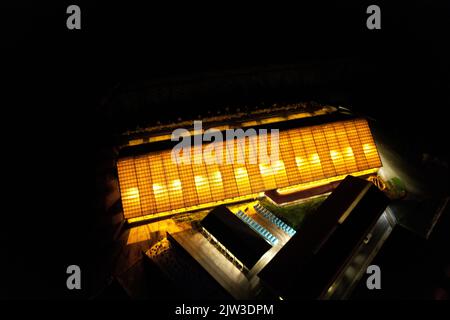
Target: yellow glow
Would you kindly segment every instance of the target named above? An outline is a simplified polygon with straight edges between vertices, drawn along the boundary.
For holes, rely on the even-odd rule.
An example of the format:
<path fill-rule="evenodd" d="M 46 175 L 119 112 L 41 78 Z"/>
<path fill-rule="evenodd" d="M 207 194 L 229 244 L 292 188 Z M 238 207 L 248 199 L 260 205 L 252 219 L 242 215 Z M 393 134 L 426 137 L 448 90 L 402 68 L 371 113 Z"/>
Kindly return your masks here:
<path fill-rule="evenodd" d="M 258 124 L 258 122 L 256 121 L 246 121 L 248 122 L 243 122 L 241 123 L 242 127 L 246 127 L 259 125 Z"/>
<path fill-rule="evenodd" d="M 248 200 L 252 200 L 262 196 L 262 195 L 257 193 L 255 194 L 250 194 L 245 196 L 241 196 L 223 200 L 221 201 L 210 202 L 199 205 L 182 208 L 169 211 L 161 212 L 154 214 L 150 214 L 127 219 L 128 223 L 133 223 L 147 220 L 152 219 L 165 217 L 174 215 L 180 213 L 191 211 L 196 211 L 213 207 L 220 205 L 225 204 L 233 203 Z"/>
<path fill-rule="evenodd" d="M 277 162 L 276 160 L 272 166 L 273 169 L 275 174 L 279 173 L 281 171 L 285 172 L 284 171 L 285 169 L 283 161 L 279 160 L 277 160 Z"/>
<path fill-rule="evenodd" d="M 274 177 L 273 170 L 270 164 L 260 164 L 259 166 L 260 172 L 265 190 L 275 189 L 277 185 Z"/>
<path fill-rule="evenodd" d="M 351 147 L 347 147 L 345 150 L 345 154 L 347 157 L 351 157 L 353 158 L 354 156 L 353 151 Z"/>
<path fill-rule="evenodd" d="M 206 184 L 204 183 L 206 183 L 204 178 L 201 176 L 195 176 L 195 183 L 197 187 L 201 187 L 202 186 Z"/>
<path fill-rule="evenodd" d="M 129 188 L 123 195 L 124 199 L 131 200 L 139 199 L 139 192 L 138 188 L 134 187 L 133 188 Z"/>
<path fill-rule="evenodd" d="M 311 165 L 320 165 L 320 159 L 317 153 L 315 153 L 311 155 L 311 162 L 310 160 Z"/>
<path fill-rule="evenodd" d="M 156 183 L 152 185 L 153 189 L 153 192 L 155 200 L 155 203 L 157 208 L 161 208 L 161 210 L 164 210 L 167 206 L 167 202 L 170 201 L 168 192 L 167 191 L 165 187 L 161 184 Z"/>
<path fill-rule="evenodd" d="M 145 241 L 152 241 L 152 237 L 158 237 L 162 233 L 171 232 L 169 233 L 174 233 L 182 231 L 187 228 L 183 225 L 176 224 L 173 219 L 166 219 L 159 221 L 143 225 L 132 227 L 129 229 L 128 238 L 126 244 L 128 245 L 137 243 Z"/>
<path fill-rule="evenodd" d="M 330 154 L 335 170 L 338 175 L 342 173 L 347 171 L 345 167 L 345 163 L 344 159 L 339 151 L 332 150 L 331 152 L 330 150 Z"/>
<path fill-rule="evenodd" d="M 285 118 L 281 117 L 274 117 L 270 118 L 262 119 L 261 122 L 263 124 L 268 124 L 273 123 L 280 122 L 285 120 Z"/>
<path fill-rule="evenodd" d="M 133 139 L 135 140 L 130 140 L 129 143 L 130 146 L 142 144 L 143 143 L 143 139 Z"/>
<path fill-rule="evenodd" d="M 333 161 L 335 161 L 339 159 L 339 152 L 332 150 L 331 152 L 330 150 L 330 155 Z"/>
<path fill-rule="evenodd" d="M 178 179 L 174 180 L 172 182 L 172 189 L 175 190 L 181 190 L 181 181 Z"/>
<path fill-rule="evenodd" d="M 305 161 L 300 157 L 295 157 L 295 161 L 298 168 L 301 169 L 304 164 L 305 166 Z"/>
<path fill-rule="evenodd" d="M 155 142 L 159 141 L 170 140 L 171 138 L 171 134 L 169 135 L 164 135 L 154 136 L 149 138 L 149 142 Z"/>
<path fill-rule="evenodd" d="M 364 152 L 366 156 L 371 156 L 374 151 L 374 149 L 373 145 L 369 144 L 364 144 L 363 147 Z"/>
<path fill-rule="evenodd" d="M 209 183 L 207 179 L 207 178 L 204 177 L 199 175 L 194 177 L 196 187 L 196 191 L 199 202 L 203 203 L 212 201 Z"/>
<path fill-rule="evenodd" d="M 277 193 L 284 195 L 316 187 L 329 183 L 339 181 L 344 179 L 348 174 L 344 174 L 346 175 L 341 175 L 330 178 L 318 180 L 313 182 L 305 183 L 284 188 L 277 189 Z M 350 175 L 355 176 L 362 176 L 378 172 L 378 168 L 373 168 L 375 169 L 371 169 L 353 173 Z"/>
<path fill-rule="evenodd" d="M 272 174 L 272 170 L 269 164 L 260 164 L 259 167 L 262 175 L 266 176 L 270 174 Z"/>
<path fill-rule="evenodd" d="M 292 114 L 287 117 L 288 121 L 289 120 L 297 119 L 304 118 L 312 116 L 308 113 L 304 113 L 304 112 L 302 113 Z"/>
<path fill-rule="evenodd" d="M 242 196 L 246 194 L 251 193 L 251 189 L 250 182 L 248 177 L 248 173 L 246 169 L 241 167 L 242 168 L 237 168 L 235 171 L 235 176 L 237 185 L 239 192 Z"/>
<path fill-rule="evenodd" d="M 154 151 L 148 154 L 119 159 L 117 165 L 124 215 L 127 220 L 143 217 L 156 217 L 162 214 L 170 214 L 207 207 L 221 203 L 230 203 L 242 198 L 251 198 L 265 191 L 275 189 L 285 193 L 308 188 L 333 181 L 337 181 L 349 174 L 356 175 L 375 171 L 381 167 L 381 162 L 366 120 L 356 119 L 306 127 L 281 130 L 279 138 L 279 159 L 272 162 L 249 155 L 249 143 L 240 146 L 245 153 L 245 163 L 239 165 L 225 162 L 228 156 L 225 151 L 221 163 L 205 163 L 204 161 L 194 162 L 203 158 L 202 154 L 192 154 L 192 163 L 175 163 L 171 161 L 171 150 Z M 236 141 L 228 149 L 233 148 L 235 152 L 238 147 Z M 263 147 L 259 143 L 258 148 Z"/>
<path fill-rule="evenodd" d="M 310 157 L 309 166 L 310 171 L 313 175 L 313 179 L 316 180 L 321 179 L 319 178 L 324 176 L 319 155 L 317 153 L 313 153 Z"/>
<path fill-rule="evenodd" d="M 230 127 L 229 125 L 223 125 L 221 126 L 215 126 L 214 129 L 216 130 L 223 131 L 231 128 Z"/>
<path fill-rule="evenodd" d="M 241 177 L 242 176 L 246 176 L 247 174 L 246 170 L 243 168 L 239 168 L 235 170 L 236 174 L 237 175 Z"/>
<path fill-rule="evenodd" d="M 323 115 L 327 114 L 327 111 L 325 110 L 318 110 L 314 112 L 314 115 Z"/>
<path fill-rule="evenodd" d="M 159 193 L 163 192 L 163 188 L 164 189 L 160 184 L 153 184 L 153 190 L 155 193 Z"/>
<path fill-rule="evenodd" d="M 272 165 L 274 176 L 274 177 L 278 184 L 289 184 L 286 173 L 284 162 L 281 160 L 276 160 Z"/>
<path fill-rule="evenodd" d="M 222 176 L 220 172 L 221 171 L 217 171 L 213 173 L 212 178 L 212 182 L 221 183 L 222 181 Z"/>

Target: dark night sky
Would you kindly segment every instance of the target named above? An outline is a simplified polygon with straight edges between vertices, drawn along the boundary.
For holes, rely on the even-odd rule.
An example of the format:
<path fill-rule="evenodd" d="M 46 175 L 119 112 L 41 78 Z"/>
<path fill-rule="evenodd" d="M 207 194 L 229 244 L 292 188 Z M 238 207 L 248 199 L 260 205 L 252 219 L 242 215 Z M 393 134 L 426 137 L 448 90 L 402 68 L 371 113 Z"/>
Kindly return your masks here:
<path fill-rule="evenodd" d="M 368 31 L 365 26 L 365 5 L 299 7 L 297 3 L 290 6 L 252 5 L 198 7 L 175 4 L 112 4 L 95 1 L 78 2 L 82 10 L 82 31 L 68 31 L 65 26 L 65 9 L 69 3 L 61 1 L 58 5 L 25 4 L 7 5 L 3 13 L 1 29 L 7 36 L 1 44 L 7 64 L 6 77 L 13 90 L 7 90 L 11 97 L 3 118 L 6 141 L 4 147 L 12 157 L 6 159 L 7 163 L 21 168 L 17 176 L 12 177 L 11 189 L 27 192 L 26 202 L 22 192 L 12 194 L 10 199 L 20 204 L 19 214 L 11 214 L 10 225 L 19 226 L 23 235 L 7 245 L 13 253 L 12 269 L 25 271 L 30 261 L 42 261 L 32 272 L 41 275 L 14 282 L 14 294 L 21 295 L 29 288 L 29 281 L 39 284 L 29 295 L 52 295 L 63 290 L 58 283 L 66 277 L 59 267 L 78 257 L 82 258 L 89 246 L 84 235 L 89 228 L 90 208 L 92 204 L 92 173 L 100 117 L 93 112 L 102 96 L 118 83 L 131 83 L 179 74 L 189 74 L 201 71 L 320 61 L 338 61 L 342 58 L 358 61 L 367 66 L 365 82 L 358 79 L 347 84 L 346 101 L 366 112 L 397 125 L 408 132 L 423 126 L 425 131 L 413 135 L 425 145 L 436 146 L 435 152 L 448 156 L 448 150 L 438 145 L 448 141 L 442 137 L 448 122 L 444 113 L 449 107 L 449 52 L 447 44 L 450 19 L 448 7 L 428 4 L 428 1 L 409 1 L 398 5 L 382 5 L 382 31 Z M 25 155 L 32 156 L 32 167 Z"/>

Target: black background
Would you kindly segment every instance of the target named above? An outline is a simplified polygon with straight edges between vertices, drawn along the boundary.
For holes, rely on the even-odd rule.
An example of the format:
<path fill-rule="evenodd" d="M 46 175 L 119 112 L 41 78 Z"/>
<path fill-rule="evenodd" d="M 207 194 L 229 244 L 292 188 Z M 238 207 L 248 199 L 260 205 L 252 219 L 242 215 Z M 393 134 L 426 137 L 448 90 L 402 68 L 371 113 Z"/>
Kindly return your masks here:
<path fill-rule="evenodd" d="M 357 62 L 356 77 L 337 88 L 344 93 L 339 100 L 324 102 L 353 106 L 358 110 L 391 124 L 411 136 L 411 144 L 448 158 L 447 111 L 450 105 L 448 32 L 450 21 L 449 5 L 444 2 L 406 1 L 393 4 L 377 3 L 381 8 L 382 30 L 367 30 L 366 25 L 368 3 L 338 5 L 323 3 L 313 6 L 296 3 L 290 5 L 213 3 L 203 4 L 156 3 L 142 4 L 77 1 L 82 13 L 82 30 L 67 30 L 66 25 L 68 1 L 52 5 L 37 3 L 2 4 L 1 30 L 3 35 L 1 43 L 4 82 L 2 100 L 3 161 L 5 196 L 2 211 L 2 250 L 7 253 L 3 296 L 21 298 L 83 298 L 89 295 L 89 283 L 82 292 L 69 292 L 65 286 L 65 267 L 70 264 L 83 265 L 89 251 L 90 221 L 95 193 L 94 177 L 96 150 L 110 129 L 98 111 L 99 102 L 117 84 L 130 83 L 204 71 L 316 62 L 339 63 L 342 59 Z M 331 87 L 324 82 L 323 87 L 301 93 L 298 97 L 320 101 L 320 92 Z M 238 103 L 250 98 L 237 95 L 233 98 Z M 154 110 L 155 119 L 167 112 L 163 110 Z"/>

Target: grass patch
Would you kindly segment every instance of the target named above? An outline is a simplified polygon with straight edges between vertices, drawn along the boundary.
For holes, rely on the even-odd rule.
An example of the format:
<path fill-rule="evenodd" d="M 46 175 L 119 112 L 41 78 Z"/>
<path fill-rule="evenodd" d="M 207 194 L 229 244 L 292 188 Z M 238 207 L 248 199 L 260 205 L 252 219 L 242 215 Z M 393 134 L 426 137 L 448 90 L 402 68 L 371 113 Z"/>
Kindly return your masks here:
<path fill-rule="evenodd" d="M 259 203 L 266 208 L 286 223 L 293 228 L 297 230 L 300 226 L 306 216 L 315 212 L 322 203 L 326 198 L 328 196 L 322 196 L 305 201 L 302 203 L 283 206 L 278 206 L 276 205 L 266 198 L 263 198 Z"/>

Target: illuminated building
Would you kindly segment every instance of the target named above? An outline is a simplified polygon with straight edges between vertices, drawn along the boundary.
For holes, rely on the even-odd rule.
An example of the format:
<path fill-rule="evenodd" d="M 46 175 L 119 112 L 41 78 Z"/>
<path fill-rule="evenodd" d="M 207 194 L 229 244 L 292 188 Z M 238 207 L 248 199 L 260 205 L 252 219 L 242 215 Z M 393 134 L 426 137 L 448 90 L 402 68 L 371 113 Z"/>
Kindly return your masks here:
<path fill-rule="evenodd" d="M 249 225 L 243 222 L 234 214 L 224 206 L 218 206 L 212 210 L 208 214 L 201 222 L 202 227 L 208 232 L 210 236 L 215 238 L 217 242 L 229 251 L 231 255 L 242 261 L 243 265 L 249 269 L 251 269 L 264 253 L 270 249 L 271 245 L 264 241 L 262 236 L 250 229 Z"/>
<path fill-rule="evenodd" d="M 381 162 L 366 119 L 348 117 L 330 121 L 326 116 L 318 116 L 308 123 L 302 119 L 264 124 L 265 127 L 280 128 L 279 137 L 279 158 L 275 161 L 260 161 L 251 165 L 248 138 L 245 144 L 245 164 L 229 163 L 223 158 L 221 163 L 207 164 L 207 160 L 199 164 L 194 161 L 190 164 L 172 162 L 170 143 L 144 153 L 121 156 L 117 163 L 118 173 L 124 216 L 131 221 L 198 209 L 253 198 L 266 191 L 276 189 L 281 193 L 291 192 L 343 179 L 348 175 L 360 176 L 375 172 L 381 167 Z M 239 144 L 234 140 L 234 156 Z M 192 158 L 197 156 L 191 151 Z M 209 144 L 205 142 L 203 149 Z M 225 149 L 227 144 L 223 142 Z M 224 152 L 223 157 L 228 155 Z"/>
<path fill-rule="evenodd" d="M 297 232 L 277 254 L 257 275 L 276 295 L 286 299 L 341 299 L 349 293 L 359 277 L 357 275 L 365 272 L 373 256 L 382 245 L 391 232 L 396 222 L 388 207 L 389 201 L 385 194 L 369 181 L 348 175 L 327 198 L 317 210 L 315 214 L 302 225 L 301 232 Z"/>

